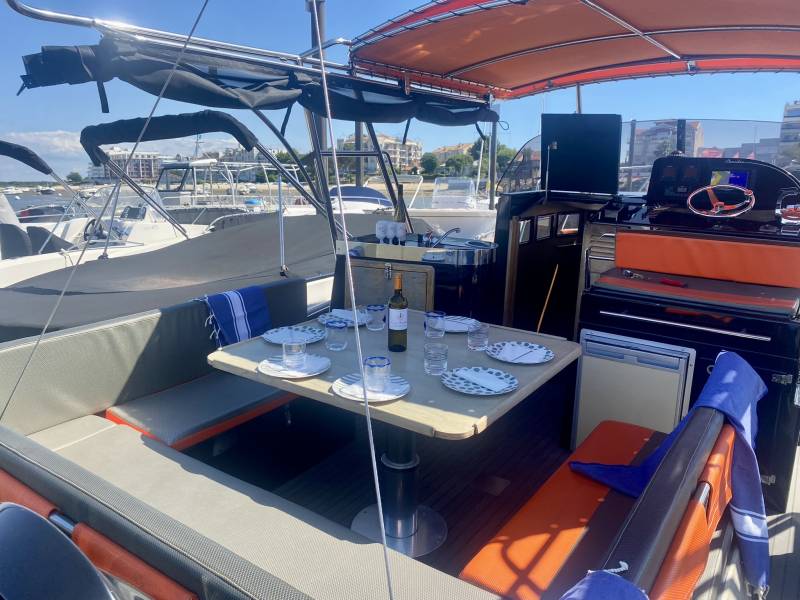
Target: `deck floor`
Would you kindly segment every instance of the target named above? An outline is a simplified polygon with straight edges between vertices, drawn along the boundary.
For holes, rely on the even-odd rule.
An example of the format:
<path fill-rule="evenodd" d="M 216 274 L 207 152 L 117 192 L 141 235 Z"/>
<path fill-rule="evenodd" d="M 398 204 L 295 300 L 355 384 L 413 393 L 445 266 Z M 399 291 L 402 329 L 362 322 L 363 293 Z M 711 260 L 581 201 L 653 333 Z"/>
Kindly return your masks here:
<path fill-rule="evenodd" d="M 481 434 L 468 440 L 452 441 L 424 438 L 418 438 L 418 453 L 420 457 L 420 501 L 440 513 L 448 523 L 448 536 L 442 547 L 420 560 L 448 573 L 457 574 L 470 559 L 522 505 L 567 457 L 563 427 L 566 401 L 562 389 L 557 384 L 547 386 Z M 320 463 L 274 490 L 278 494 L 349 528 L 357 512 L 376 501 L 369 461 L 369 452 L 364 431 L 358 431 L 355 440 Z M 380 449 L 382 426 L 376 426 L 376 446 Z"/>
<path fill-rule="evenodd" d="M 769 598 L 788 599 L 800 598 L 800 494 L 798 487 L 800 476 L 800 452 L 798 450 L 795 461 L 795 470 L 790 490 L 789 505 L 786 513 L 768 517 L 770 541 L 771 567 L 770 589 Z"/>
<path fill-rule="evenodd" d="M 448 536 L 442 547 L 420 560 L 455 576 L 471 558 L 532 495 L 568 455 L 566 425 L 573 394 L 569 379 L 558 376 L 479 435 L 467 440 L 451 441 L 418 437 L 420 501 L 438 511 L 448 523 Z M 214 448 L 209 445 L 190 450 L 197 458 L 250 483 L 275 493 L 347 527 L 360 510 L 376 502 L 365 425 L 361 417 L 302 398 L 292 404 L 292 424 L 287 427 L 279 411 L 242 428 L 229 448 Z M 386 425 L 374 421 L 376 448 L 380 457 Z"/>

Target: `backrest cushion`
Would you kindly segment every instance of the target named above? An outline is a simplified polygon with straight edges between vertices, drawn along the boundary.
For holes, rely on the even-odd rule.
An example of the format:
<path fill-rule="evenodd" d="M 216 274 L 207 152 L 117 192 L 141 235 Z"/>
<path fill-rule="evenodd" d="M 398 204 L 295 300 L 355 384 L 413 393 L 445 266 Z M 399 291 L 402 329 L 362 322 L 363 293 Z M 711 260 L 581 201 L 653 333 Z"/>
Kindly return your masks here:
<path fill-rule="evenodd" d="M 705 568 L 713 535 L 732 496 L 731 485 L 731 471 L 735 433 L 732 427 L 726 424 L 722 429 L 698 483 L 707 483 L 710 488 L 705 506 L 696 496 L 692 497 L 682 520 L 676 532 L 649 596 L 653 600 L 679 600 L 691 598 L 698 580 Z"/>
<path fill-rule="evenodd" d="M 27 233 L 22 227 L 14 224 L 4 223 L 0 223 L 0 258 L 4 259 L 28 256 L 32 254 L 32 245 Z"/>
<path fill-rule="evenodd" d="M 796 246 L 659 234 L 647 232 L 631 232 L 619 231 L 616 236 L 616 267 L 623 269 L 638 270 L 729 281 L 800 289 L 800 246 Z"/>
<path fill-rule="evenodd" d="M 113 406 L 184 383 L 209 373 L 212 369 L 207 363 L 207 355 L 217 347 L 206 324 L 208 314 L 204 302 L 191 301 L 179 305 L 95 324 L 62 330 L 45 335 L 2 418 L 2 424 L 26 435 L 85 415 L 97 413 Z M 305 281 L 301 279 L 286 279 L 268 284 L 268 301 L 273 327 L 305 320 L 306 308 Z M 0 408 L 4 406 L 34 346 L 35 337 L 0 345 Z"/>

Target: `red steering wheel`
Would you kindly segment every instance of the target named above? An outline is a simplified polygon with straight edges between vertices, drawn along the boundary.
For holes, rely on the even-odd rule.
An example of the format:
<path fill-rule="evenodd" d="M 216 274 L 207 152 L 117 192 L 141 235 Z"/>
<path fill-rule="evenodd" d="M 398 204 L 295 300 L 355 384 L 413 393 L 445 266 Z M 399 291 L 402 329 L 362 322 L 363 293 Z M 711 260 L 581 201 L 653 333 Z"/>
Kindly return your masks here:
<path fill-rule="evenodd" d="M 702 216 L 716 218 L 729 218 L 738 216 L 747 212 L 753 208 L 755 204 L 755 196 L 753 191 L 745 187 L 729 184 L 717 184 L 703 187 L 697 189 L 692 192 L 687 199 L 687 208 L 695 214 Z M 744 194 L 745 198 L 742 202 L 735 204 L 727 204 L 718 198 L 715 192 L 717 190 L 735 190 Z M 692 201 L 696 196 L 705 192 L 708 194 L 711 204 L 711 209 L 700 209 L 693 206 Z"/>

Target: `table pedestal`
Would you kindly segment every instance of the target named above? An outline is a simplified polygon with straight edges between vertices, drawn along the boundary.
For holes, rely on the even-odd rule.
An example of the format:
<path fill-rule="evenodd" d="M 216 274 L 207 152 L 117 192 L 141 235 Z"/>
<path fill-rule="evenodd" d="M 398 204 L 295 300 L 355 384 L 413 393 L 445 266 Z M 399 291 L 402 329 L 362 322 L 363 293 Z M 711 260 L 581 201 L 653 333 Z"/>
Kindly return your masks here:
<path fill-rule="evenodd" d="M 418 504 L 418 474 L 419 458 L 416 452 L 416 438 L 413 432 L 393 427 L 388 433 L 386 452 L 380 458 L 381 491 L 387 546 L 412 557 L 420 557 L 440 547 L 447 537 L 447 524 L 441 516 L 429 507 Z M 380 532 L 377 509 L 377 505 L 370 505 L 358 513 L 351 524 L 351 529 L 372 540 L 380 541 Z"/>

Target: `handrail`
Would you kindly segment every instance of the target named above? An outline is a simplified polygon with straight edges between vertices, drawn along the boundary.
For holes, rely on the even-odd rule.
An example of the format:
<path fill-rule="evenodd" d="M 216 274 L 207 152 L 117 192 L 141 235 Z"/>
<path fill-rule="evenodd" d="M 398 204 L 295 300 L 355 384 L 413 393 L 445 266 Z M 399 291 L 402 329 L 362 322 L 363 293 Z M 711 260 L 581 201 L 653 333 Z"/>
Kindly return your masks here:
<path fill-rule="evenodd" d="M 302 55 L 264 49 L 192 36 L 191 42 L 187 44 L 187 36 L 115 21 L 64 13 L 33 7 L 18 0 L 5 0 L 10 8 L 24 16 L 40 20 L 97 29 L 102 33 L 113 33 L 135 36 L 139 42 L 157 44 L 168 47 L 179 48 L 185 45 L 187 51 L 245 62 L 262 66 L 283 67 L 289 66 L 296 71 L 316 74 L 320 73 L 320 60 L 306 53 Z M 336 70 L 336 77 L 351 80 L 367 80 L 375 84 L 390 88 L 397 88 L 397 81 L 392 78 L 369 73 L 361 77 L 353 75 L 352 65 L 325 60 L 325 68 Z M 428 94 L 448 98 L 467 98 L 476 103 L 481 100 L 477 95 L 461 92 L 446 90 L 413 82 L 409 88 Z M 348 45 L 350 41 L 343 38 L 336 38 L 330 42 Z"/>

